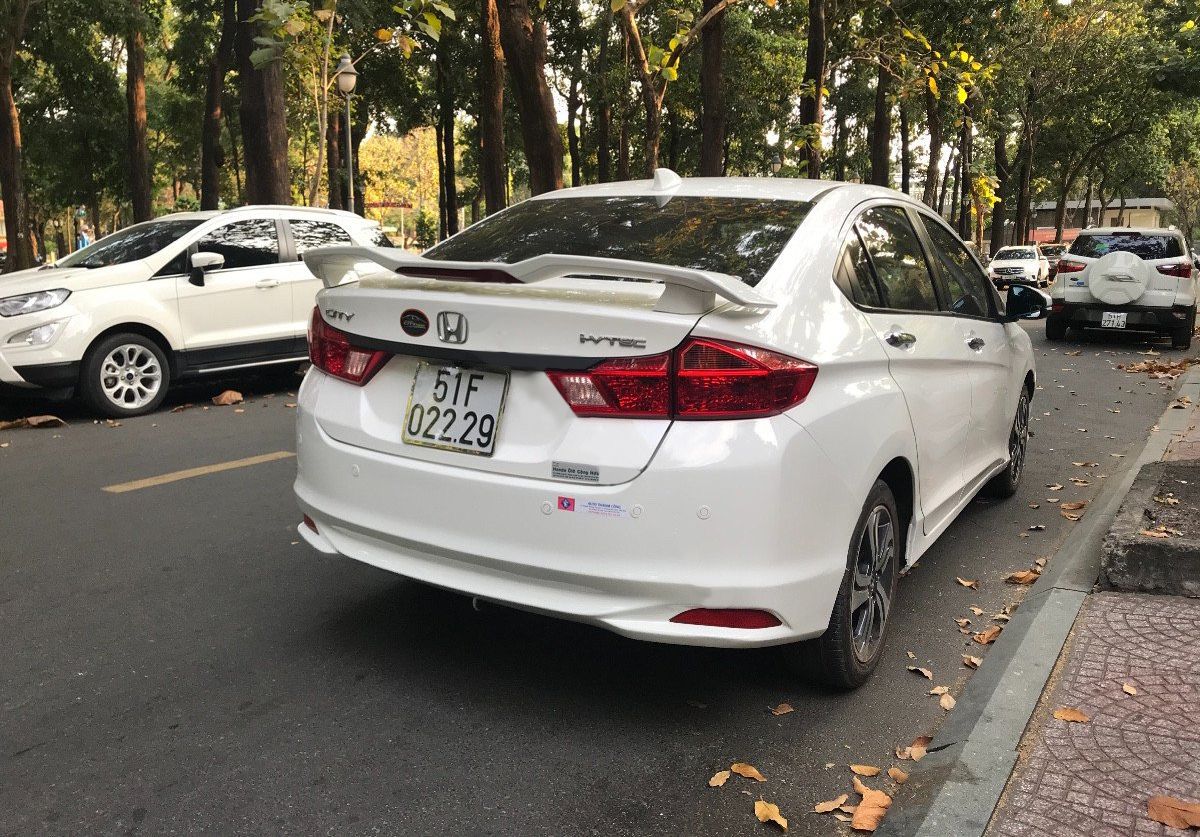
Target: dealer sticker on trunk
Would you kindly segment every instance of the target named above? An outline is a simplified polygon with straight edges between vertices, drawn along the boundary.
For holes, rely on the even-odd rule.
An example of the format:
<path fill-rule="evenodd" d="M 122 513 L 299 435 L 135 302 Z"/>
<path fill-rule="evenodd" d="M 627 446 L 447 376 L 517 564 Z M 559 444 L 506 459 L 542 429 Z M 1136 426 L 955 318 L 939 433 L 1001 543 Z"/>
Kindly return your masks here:
<path fill-rule="evenodd" d="M 551 475 L 553 479 L 569 480 L 583 482 L 598 483 L 600 479 L 600 473 L 598 467 L 587 465 L 567 462 L 551 461 Z"/>

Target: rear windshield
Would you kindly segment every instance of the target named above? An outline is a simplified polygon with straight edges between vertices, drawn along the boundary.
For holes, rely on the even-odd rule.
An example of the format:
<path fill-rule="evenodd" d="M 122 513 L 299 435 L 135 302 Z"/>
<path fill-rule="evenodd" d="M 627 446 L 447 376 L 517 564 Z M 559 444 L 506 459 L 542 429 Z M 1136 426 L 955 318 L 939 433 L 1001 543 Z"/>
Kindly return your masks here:
<path fill-rule="evenodd" d="M 1061 244 L 1054 245 L 1046 245 L 1041 247 L 1042 254 L 1049 257 L 1054 257 L 1061 256 L 1066 250 L 1068 246 Z"/>
<path fill-rule="evenodd" d="M 675 196 L 662 205 L 652 196 L 617 196 L 528 200 L 484 220 L 424 253 L 431 259 L 512 263 L 548 253 L 634 260 L 726 273 L 754 286 L 763 278 L 812 206 L 802 201 L 700 196 Z"/>
<path fill-rule="evenodd" d="M 1030 248 L 1003 248 L 995 255 L 994 259 L 1017 260 L 1032 260 L 1037 258 L 1034 249 Z"/>
<path fill-rule="evenodd" d="M 1181 242 L 1178 236 L 1162 234 L 1145 234 L 1134 232 L 1121 232 L 1117 233 L 1089 234 L 1081 235 L 1071 244 L 1070 253 L 1091 258 L 1099 258 L 1111 252 L 1123 251 L 1133 253 L 1143 259 L 1151 260 L 1184 256 Z"/>

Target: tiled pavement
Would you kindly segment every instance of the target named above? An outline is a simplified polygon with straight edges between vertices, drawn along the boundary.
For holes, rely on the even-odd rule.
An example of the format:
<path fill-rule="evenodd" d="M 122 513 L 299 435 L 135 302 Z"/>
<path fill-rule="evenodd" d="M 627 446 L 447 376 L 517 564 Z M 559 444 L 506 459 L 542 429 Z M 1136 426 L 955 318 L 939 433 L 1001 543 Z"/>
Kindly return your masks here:
<path fill-rule="evenodd" d="M 1200 800 L 1200 600 L 1166 596 L 1104 592 L 1089 597 L 1080 614 L 1058 680 L 1038 707 L 1022 742 L 1022 755 L 988 829 L 988 837 L 1117 837 L 1152 835 L 1181 837 L 1185 833 L 1159 824 L 1147 818 L 1147 800 L 1158 793 L 1194 802 Z M 1088 723 L 1070 723 L 1054 719 L 1051 712 L 1060 707 L 1076 707 L 1091 718 Z M 1137 690 L 1136 696 L 1123 692 L 1126 682 Z"/>

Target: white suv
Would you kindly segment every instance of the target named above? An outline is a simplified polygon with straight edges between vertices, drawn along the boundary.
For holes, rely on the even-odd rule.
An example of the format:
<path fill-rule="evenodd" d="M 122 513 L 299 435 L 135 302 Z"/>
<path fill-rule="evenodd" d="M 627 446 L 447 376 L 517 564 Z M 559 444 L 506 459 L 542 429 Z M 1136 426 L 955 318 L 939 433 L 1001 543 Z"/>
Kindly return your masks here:
<path fill-rule="evenodd" d="M 299 259 L 308 249 L 332 245 L 388 245 L 377 223 L 346 212 L 301 207 L 255 206 L 230 210 L 173 214 L 123 229 L 48 266 L 0 276 L 0 394 L 78 392 L 96 411 L 119 418 L 155 410 L 173 380 L 234 369 L 302 361 L 306 356 L 306 327 L 319 283 Z"/>
<path fill-rule="evenodd" d="M 1174 348 L 1190 348 L 1196 317 L 1196 285 L 1193 262 L 1182 234 L 1173 228 L 1089 228 L 1081 232 L 1058 263 L 1055 281 L 1051 289 L 1052 307 L 1046 322 L 1047 340 L 1063 340 L 1068 329 L 1110 329 L 1152 333 L 1170 337 Z"/>

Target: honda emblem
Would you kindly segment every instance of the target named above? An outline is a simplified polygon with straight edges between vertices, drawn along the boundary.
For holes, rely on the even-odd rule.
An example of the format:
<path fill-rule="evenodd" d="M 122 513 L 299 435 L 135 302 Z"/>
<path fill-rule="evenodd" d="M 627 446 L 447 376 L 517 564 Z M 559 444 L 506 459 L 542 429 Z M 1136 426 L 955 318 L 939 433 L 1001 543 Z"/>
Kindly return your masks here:
<path fill-rule="evenodd" d="M 462 344 L 466 342 L 468 337 L 468 323 L 466 318 L 462 313 L 443 311 L 437 314 L 437 336 L 442 342 L 450 344 Z"/>

